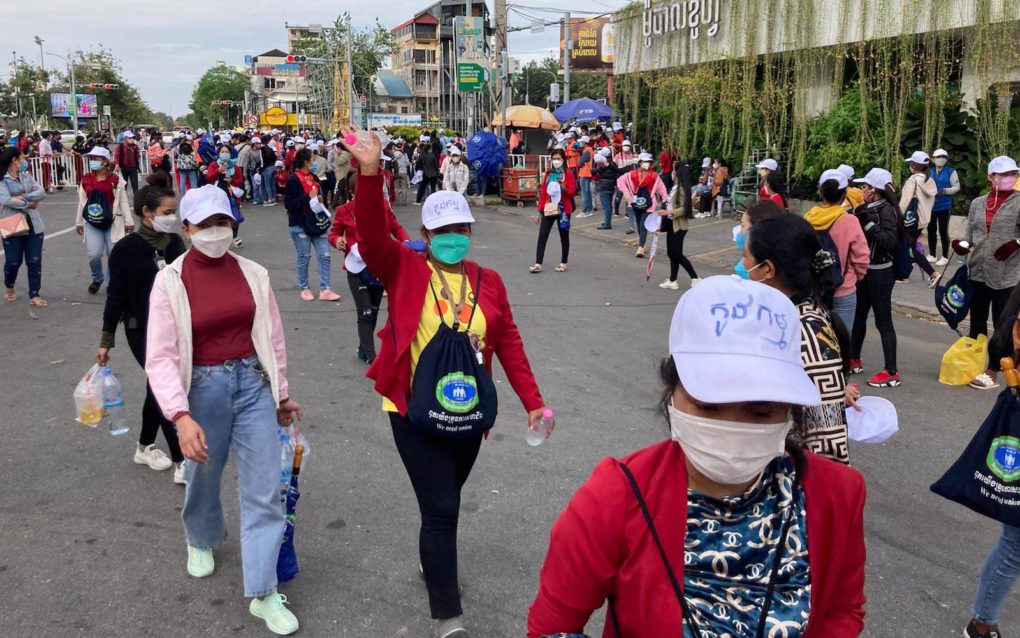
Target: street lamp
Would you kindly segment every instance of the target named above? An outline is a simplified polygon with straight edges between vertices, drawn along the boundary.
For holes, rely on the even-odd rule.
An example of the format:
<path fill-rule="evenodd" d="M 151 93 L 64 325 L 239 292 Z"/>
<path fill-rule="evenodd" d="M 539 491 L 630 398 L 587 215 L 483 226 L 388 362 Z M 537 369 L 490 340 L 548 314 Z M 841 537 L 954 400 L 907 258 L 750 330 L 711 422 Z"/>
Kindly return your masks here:
<path fill-rule="evenodd" d="M 77 137 L 79 131 L 78 126 L 78 120 L 76 94 L 76 88 L 74 72 L 74 64 L 69 59 L 54 53 L 47 53 L 47 54 L 60 59 L 64 61 L 68 69 L 70 88 L 71 110 L 72 127 Z M 70 56 L 70 51 L 67 55 Z"/>
<path fill-rule="evenodd" d="M 41 70 L 45 73 L 44 55 L 43 48 L 43 42 L 45 41 L 40 38 L 37 34 L 34 38 L 35 43 L 39 46 L 40 50 L 40 62 Z"/>

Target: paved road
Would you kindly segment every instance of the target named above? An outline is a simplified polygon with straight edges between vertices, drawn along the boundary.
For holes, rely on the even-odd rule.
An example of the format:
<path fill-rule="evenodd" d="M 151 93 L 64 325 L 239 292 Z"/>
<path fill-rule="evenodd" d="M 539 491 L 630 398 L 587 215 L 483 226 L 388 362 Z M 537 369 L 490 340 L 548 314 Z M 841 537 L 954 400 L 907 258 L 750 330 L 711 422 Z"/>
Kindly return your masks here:
<path fill-rule="evenodd" d="M 183 493 L 167 472 L 157 473 L 131 463 L 137 429 L 119 439 L 75 424 L 70 394 L 98 342 L 103 296 L 89 297 L 84 247 L 73 232 L 46 239 L 43 289 L 52 307 L 32 313 L 24 302 L 0 306 L 4 337 L 2 368 L 8 411 L 1 423 L 0 474 L 9 488 L 0 501 L 0 585 L 4 590 L 3 636 L 267 636 L 267 629 L 249 615 L 241 594 L 236 499 L 229 479 L 223 496 L 232 535 L 217 555 L 217 574 L 200 582 L 187 577 L 179 514 Z M 560 424 L 553 439 L 537 450 L 524 444 L 524 414 L 498 371 L 504 410 L 464 491 L 460 537 L 465 606 L 475 636 L 520 637 L 553 519 L 601 457 L 626 453 L 665 438 L 668 428 L 654 407 L 657 400 L 656 363 L 666 352 L 668 322 L 678 294 L 653 285 L 665 277 L 665 259 L 650 283 L 644 283 L 643 264 L 624 248 L 576 235 L 570 273 L 530 275 L 536 229 L 527 219 L 479 209 L 472 257 L 502 272 L 540 385 Z M 293 253 L 282 207 L 246 209 L 243 253 L 270 268 L 287 331 L 292 394 L 306 409 L 305 430 L 313 447 L 303 476 L 297 542 L 302 568 L 299 578 L 280 589 L 290 596 L 305 636 L 428 636 L 431 626 L 424 590 L 417 577 L 417 509 L 378 402 L 355 355 L 355 315 L 338 262 L 334 264 L 335 288 L 345 296 L 339 304 L 300 302 L 293 274 Z M 902 431 L 886 446 L 851 446 L 852 460 L 868 479 L 868 636 L 957 636 L 966 619 L 981 560 L 996 539 L 996 525 L 929 493 L 928 486 L 954 460 L 993 401 L 993 395 L 936 383 L 940 357 L 955 335 L 942 325 L 896 316 L 904 386 L 884 391 L 899 407 Z M 144 378 L 125 346 L 113 350 L 113 368 L 126 383 L 131 410 L 139 410 Z M 55 195 L 41 207 L 52 235 L 72 224 L 71 194 Z M 729 233 L 725 223 L 692 232 L 693 246 L 715 233 Z M 408 206 L 397 213 L 408 228 L 418 228 L 418 209 Z M 881 358 L 876 337 L 864 351 L 869 372 Z M 1006 626 L 1020 611 L 1014 595 L 1005 609 Z M 724 271 L 702 259 L 702 276 Z M 558 245 L 551 240 L 548 263 L 556 264 Z M 599 636 L 602 626 L 592 621 L 588 633 Z"/>

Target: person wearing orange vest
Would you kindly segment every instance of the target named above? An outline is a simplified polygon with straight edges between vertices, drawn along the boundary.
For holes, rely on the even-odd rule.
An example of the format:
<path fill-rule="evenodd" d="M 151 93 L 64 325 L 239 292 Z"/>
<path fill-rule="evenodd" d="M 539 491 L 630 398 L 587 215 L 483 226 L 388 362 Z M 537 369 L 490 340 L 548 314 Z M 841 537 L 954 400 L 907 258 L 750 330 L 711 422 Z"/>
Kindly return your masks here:
<path fill-rule="evenodd" d="M 577 170 L 582 198 L 582 211 L 576 215 L 579 219 L 593 216 L 592 170 L 594 158 L 594 150 L 591 144 L 589 136 L 585 135 L 580 138 L 581 149 L 580 156 L 578 159 Z"/>
<path fill-rule="evenodd" d="M 566 155 L 567 167 L 573 174 L 576 182 L 578 176 L 578 162 L 580 155 L 580 145 L 573 131 L 567 131 L 564 136 L 564 150 Z"/>

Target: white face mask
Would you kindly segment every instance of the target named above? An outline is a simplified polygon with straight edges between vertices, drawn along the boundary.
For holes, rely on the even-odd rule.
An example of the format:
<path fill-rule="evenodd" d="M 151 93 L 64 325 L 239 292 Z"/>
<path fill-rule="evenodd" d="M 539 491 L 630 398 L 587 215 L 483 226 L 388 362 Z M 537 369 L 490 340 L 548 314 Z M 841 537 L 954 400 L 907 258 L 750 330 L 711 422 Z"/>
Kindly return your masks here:
<path fill-rule="evenodd" d="M 556 159 L 558 160 L 552 160 L 552 163 L 551 161 L 553 167 L 558 169 L 562 167 L 564 161 Z"/>
<path fill-rule="evenodd" d="M 642 162 L 641 161 L 640 166 L 641 169 L 646 171 L 650 170 L 651 166 L 651 162 Z"/>
<path fill-rule="evenodd" d="M 711 480 L 724 485 L 737 485 L 750 481 L 762 473 L 773 459 L 784 454 L 786 437 L 792 425 L 792 420 L 774 424 L 757 424 L 719 420 L 696 416 L 682 412 L 670 405 L 668 409 L 672 439 L 679 443 L 688 459 L 698 471 Z"/>
<path fill-rule="evenodd" d="M 193 247 L 201 253 L 213 259 L 217 259 L 223 256 L 229 248 L 233 239 L 233 233 L 231 227 L 219 226 L 215 226 L 192 233 L 191 238 Z"/>
<path fill-rule="evenodd" d="M 940 168 L 945 166 L 948 162 L 948 158 L 944 157 L 937 157 L 932 160 L 935 166 Z"/>
<path fill-rule="evenodd" d="M 152 223 L 154 230 L 163 233 L 172 233 L 176 231 L 179 225 L 178 219 L 176 215 L 159 215 L 153 218 Z"/>

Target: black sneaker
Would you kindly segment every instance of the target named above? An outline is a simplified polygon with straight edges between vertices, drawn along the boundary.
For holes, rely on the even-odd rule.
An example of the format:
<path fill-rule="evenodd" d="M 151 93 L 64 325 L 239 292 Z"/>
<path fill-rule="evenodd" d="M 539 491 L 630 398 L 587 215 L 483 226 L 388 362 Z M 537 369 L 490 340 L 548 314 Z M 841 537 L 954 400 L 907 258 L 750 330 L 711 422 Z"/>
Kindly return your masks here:
<path fill-rule="evenodd" d="M 983 632 L 979 631 L 976 625 L 976 621 L 972 619 L 964 630 L 963 634 L 964 638 L 1004 638 L 996 626 L 991 627 L 987 632 Z"/>
<path fill-rule="evenodd" d="M 357 350 L 357 356 L 359 360 L 367 362 L 369 357 L 368 356 L 366 352 L 359 346 Z"/>
<path fill-rule="evenodd" d="M 93 295 L 97 294 L 101 286 L 101 282 L 96 282 L 94 281 L 89 285 L 88 290 L 89 294 Z"/>
<path fill-rule="evenodd" d="M 612 228 L 611 226 L 607 226 L 604 224 L 599 224 L 596 228 L 596 229 L 601 230 L 611 230 Z"/>

